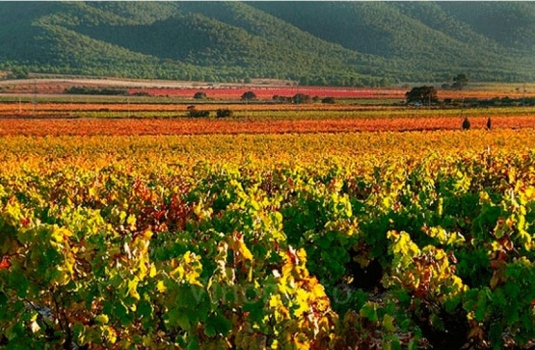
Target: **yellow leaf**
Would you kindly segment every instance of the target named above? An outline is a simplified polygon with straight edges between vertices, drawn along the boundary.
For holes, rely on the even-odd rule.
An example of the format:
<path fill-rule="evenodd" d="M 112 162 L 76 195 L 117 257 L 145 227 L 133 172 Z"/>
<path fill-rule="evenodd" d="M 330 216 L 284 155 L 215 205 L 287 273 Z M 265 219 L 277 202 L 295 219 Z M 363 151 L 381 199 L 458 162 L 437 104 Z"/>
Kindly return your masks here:
<path fill-rule="evenodd" d="M 253 256 L 249 249 L 247 247 L 243 240 L 243 236 L 242 236 L 236 232 L 233 236 L 234 241 L 233 243 L 233 247 L 232 247 L 235 251 L 239 252 L 242 257 L 246 260 L 252 260 Z"/>
<path fill-rule="evenodd" d="M 306 350 L 310 349 L 310 347 L 309 343 L 305 342 L 301 342 L 299 339 L 295 338 L 294 339 L 295 348 L 298 350 Z"/>
<path fill-rule="evenodd" d="M 250 266 L 248 273 L 248 276 L 247 281 L 250 282 L 252 281 L 253 275 L 253 266 Z"/>
<path fill-rule="evenodd" d="M 239 250 L 244 259 L 248 260 L 252 260 L 253 256 L 252 254 L 245 244 L 246 243 L 241 242 L 239 247 L 241 248 Z"/>
<path fill-rule="evenodd" d="M 95 317 L 95 323 L 100 324 L 107 324 L 109 321 L 108 315 L 102 314 Z"/>
<path fill-rule="evenodd" d="M 313 288 L 312 293 L 315 298 L 317 298 L 324 297 L 325 295 L 324 286 L 318 283 Z"/>
<path fill-rule="evenodd" d="M 283 305 L 281 297 L 279 294 L 274 294 L 276 295 L 272 295 L 269 301 L 269 306 L 273 308 L 277 308 Z"/>
<path fill-rule="evenodd" d="M 305 265 L 307 260 L 306 252 L 304 248 L 302 248 L 297 251 L 297 256 L 301 265 Z"/>
<path fill-rule="evenodd" d="M 153 232 L 151 230 L 147 230 L 143 233 L 143 237 L 147 240 L 148 240 L 153 236 Z"/>
<path fill-rule="evenodd" d="M 129 225 L 131 229 L 135 229 L 136 219 L 136 217 L 132 214 L 128 216 L 127 221 L 127 225 Z"/>
<path fill-rule="evenodd" d="M 152 277 L 156 276 L 157 272 L 155 267 L 154 264 L 151 264 L 150 267 L 149 277 L 154 278 Z"/>
<path fill-rule="evenodd" d="M 294 312 L 295 317 L 300 317 L 303 313 L 308 311 L 310 310 L 310 306 L 308 300 L 309 294 L 305 291 L 301 289 L 297 290 L 297 296 L 296 296 L 298 307 Z"/>
<path fill-rule="evenodd" d="M 191 262 L 192 258 L 192 253 L 189 251 L 187 252 L 183 255 L 183 259 L 186 264 L 189 264 Z"/>
<path fill-rule="evenodd" d="M 159 282 L 158 280 L 157 287 L 156 285 L 158 291 L 161 293 L 163 293 L 167 290 L 166 289 L 164 282 L 160 280 Z"/>
<path fill-rule="evenodd" d="M 181 265 L 180 264 L 177 268 L 170 272 L 170 275 L 175 278 L 179 280 L 182 280 L 185 274 L 185 270 L 183 266 Z"/>
<path fill-rule="evenodd" d="M 132 280 L 128 281 L 128 294 L 132 297 L 138 300 L 140 299 L 140 297 L 137 291 L 137 286 L 139 281 L 137 277 L 134 277 Z"/>
<path fill-rule="evenodd" d="M 282 277 L 285 278 L 289 277 L 290 276 L 292 271 L 293 271 L 293 265 L 289 262 L 287 262 L 287 263 L 283 265 L 282 270 Z"/>
<path fill-rule="evenodd" d="M 104 326 L 102 327 L 104 331 L 105 337 L 110 343 L 115 344 L 117 340 L 117 335 L 116 331 L 112 328 L 108 326 Z"/>

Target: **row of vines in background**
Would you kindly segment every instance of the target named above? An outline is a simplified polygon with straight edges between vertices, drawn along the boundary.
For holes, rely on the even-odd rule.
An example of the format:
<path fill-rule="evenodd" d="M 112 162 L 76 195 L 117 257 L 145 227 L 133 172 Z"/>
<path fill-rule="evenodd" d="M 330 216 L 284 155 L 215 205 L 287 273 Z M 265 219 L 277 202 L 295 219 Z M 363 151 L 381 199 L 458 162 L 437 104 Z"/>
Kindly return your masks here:
<path fill-rule="evenodd" d="M 455 349 L 469 343 L 479 347 L 523 346 L 534 339 L 535 253 L 535 157 L 531 152 L 504 153 L 483 150 L 425 157 L 415 149 L 401 158 L 347 152 L 324 163 L 268 163 L 240 158 L 232 162 L 190 161 L 193 167 L 170 164 L 172 157 L 188 150 L 175 147 L 183 141 L 111 139 L 110 145 L 83 138 L 50 140 L 54 151 L 41 155 L 37 145 L 46 140 L 17 138 L 15 143 L 5 138 L 4 166 L 18 159 L 31 159 L 17 169 L 0 173 L 0 345 L 5 347 L 126 348 L 136 347 L 205 349 L 240 348 L 320 349 L 331 348 L 416 348 Z M 352 149 L 351 138 L 366 137 L 371 148 L 381 135 L 334 135 L 341 140 L 324 139 Z M 92 150 L 100 155 L 86 162 L 62 153 L 82 155 Z M 502 143 L 518 149 L 514 134 Z M 393 135 L 381 141 L 384 147 L 402 137 Z M 256 147 L 255 140 L 277 142 L 270 137 L 245 139 Z M 306 145 L 301 152 L 318 142 L 297 136 Z M 465 133 L 476 146 L 479 133 Z"/>
<path fill-rule="evenodd" d="M 278 166 L 300 166 L 313 167 L 320 173 L 335 163 L 340 167 L 351 167 L 356 171 L 363 173 L 373 172 L 373 168 L 389 160 L 395 160 L 403 164 L 428 158 L 466 157 L 477 156 L 483 151 L 501 154 L 527 152 L 535 147 L 535 135 L 531 129 L 513 130 L 481 130 L 457 131 L 349 133 L 226 135 L 217 134 L 205 135 L 135 136 L 130 125 L 115 124 L 120 130 L 109 128 L 110 136 L 48 136 L 44 137 L 24 136 L 7 136 L 0 138 L 0 160 L 3 174 L 22 170 L 39 171 L 43 168 L 60 170 L 63 166 L 78 165 L 93 169 L 112 163 L 122 165 L 135 171 L 174 171 L 188 168 L 202 160 L 215 164 L 253 163 L 257 168 L 270 168 Z M 55 126 L 46 122 L 32 121 L 32 128 L 45 130 Z M 130 132 L 131 136 L 116 136 L 117 131 Z M 66 131 L 58 125 L 58 133 Z M 14 124 L 6 128 L 17 128 Z"/>
<path fill-rule="evenodd" d="M 530 116 L 534 113 L 535 107 L 526 105 L 517 107 L 473 108 L 455 107 L 444 109 L 398 105 L 384 102 L 381 106 L 366 101 L 358 101 L 354 103 L 334 104 L 297 104 L 255 103 L 230 103 L 221 102 L 205 103 L 201 101 L 185 101 L 170 103 L 159 101 L 150 102 L 120 101 L 68 101 L 62 102 L 46 101 L 40 102 L 15 100 L 10 102 L 0 102 L 0 116 L 28 116 L 44 117 L 113 118 L 125 118 L 129 117 L 148 118 L 178 118 L 187 116 L 188 106 L 194 105 L 197 110 L 210 111 L 213 117 L 218 109 L 230 109 L 236 118 L 251 118 L 255 120 L 316 119 L 371 119 L 446 118 L 463 116 L 478 117 L 501 117 L 505 116 L 516 117 Z"/>

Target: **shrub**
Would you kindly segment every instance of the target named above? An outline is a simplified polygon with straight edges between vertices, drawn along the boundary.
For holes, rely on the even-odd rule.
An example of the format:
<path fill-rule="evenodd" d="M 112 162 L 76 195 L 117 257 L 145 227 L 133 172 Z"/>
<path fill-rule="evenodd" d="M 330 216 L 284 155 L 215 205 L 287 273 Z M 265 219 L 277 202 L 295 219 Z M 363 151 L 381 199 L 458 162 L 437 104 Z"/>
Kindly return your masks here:
<path fill-rule="evenodd" d="M 438 102 L 437 94 L 437 90 L 432 86 L 422 86 L 418 87 L 415 87 L 410 91 L 405 94 L 407 103 L 415 102 L 419 102 L 423 104 L 428 102 L 434 103 Z"/>
<path fill-rule="evenodd" d="M 333 104 L 335 103 L 335 99 L 332 97 L 326 97 L 322 99 L 321 102 L 325 104 Z"/>
<path fill-rule="evenodd" d="M 216 113 L 216 117 L 219 118 L 221 118 L 232 117 L 233 113 L 230 109 L 218 109 Z"/>
<path fill-rule="evenodd" d="M 297 93 L 299 94 L 294 95 L 293 100 L 294 103 L 299 104 L 304 103 L 308 103 L 311 101 L 311 97 L 308 95 L 301 93 Z"/>
<path fill-rule="evenodd" d="M 244 93 L 243 93 L 241 97 L 242 100 L 255 100 L 257 98 L 256 94 L 252 91 L 248 91 Z"/>
<path fill-rule="evenodd" d="M 141 92 L 136 92 L 131 95 L 133 96 L 150 96 L 150 94 L 148 92 L 144 91 L 139 91 Z"/>
<path fill-rule="evenodd" d="M 272 99 L 275 101 L 282 103 L 291 103 L 292 101 L 292 97 L 286 96 L 284 96 L 274 95 Z"/>
<path fill-rule="evenodd" d="M 210 113 L 209 111 L 202 111 L 196 110 L 195 106 L 193 105 L 191 105 L 187 107 L 189 117 L 198 118 L 209 117 Z"/>
<path fill-rule="evenodd" d="M 193 98 L 196 99 L 207 99 L 207 96 L 205 92 L 200 91 L 195 93 Z"/>
<path fill-rule="evenodd" d="M 103 88 L 103 89 L 87 87 L 81 87 L 74 86 L 64 89 L 64 93 L 68 94 L 91 95 L 120 95 L 124 96 L 128 95 L 127 90 L 123 89 Z"/>

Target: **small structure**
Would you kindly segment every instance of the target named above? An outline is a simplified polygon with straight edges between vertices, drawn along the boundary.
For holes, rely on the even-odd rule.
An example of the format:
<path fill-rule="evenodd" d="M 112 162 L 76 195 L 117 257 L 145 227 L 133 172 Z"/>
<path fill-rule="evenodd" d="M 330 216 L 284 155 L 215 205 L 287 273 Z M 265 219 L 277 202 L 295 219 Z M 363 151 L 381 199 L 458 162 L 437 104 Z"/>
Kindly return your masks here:
<path fill-rule="evenodd" d="M 465 117 L 464 121 L 463 119 L 462 128 L 463 130 L 467 130 L 470 129 L 470 123 L 467 117 Z"/>

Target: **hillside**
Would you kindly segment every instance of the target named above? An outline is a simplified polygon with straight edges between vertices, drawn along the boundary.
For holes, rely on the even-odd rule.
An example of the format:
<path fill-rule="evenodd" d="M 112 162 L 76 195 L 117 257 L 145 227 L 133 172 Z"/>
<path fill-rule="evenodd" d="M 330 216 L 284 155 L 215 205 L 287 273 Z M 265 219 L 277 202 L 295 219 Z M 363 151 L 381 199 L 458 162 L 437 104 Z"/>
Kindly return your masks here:
<path fill-rule="evenodd" d="M 0 15 L 4 19 L 0 24 L 0 70 L 15 70 L 21 72 L 58 73 L 123 77 L 237 82 L 244 79 L 261 77 L 298 80 L 302 85 L 337 85 L 372 86 L 413 81 L 443 83 L 462 71 L 473 80 L 488 81 L 535 81 L 535 36 L 535 4 L 512 2 L 182 2 L 0 2 Z"/>

